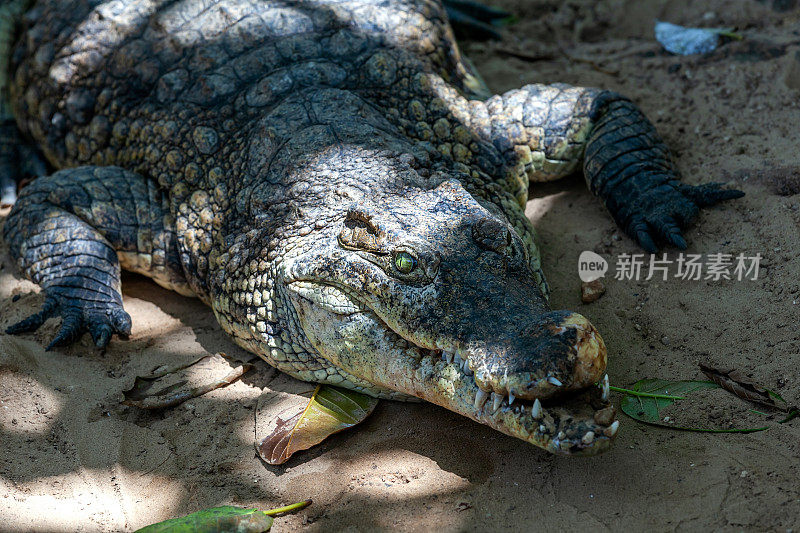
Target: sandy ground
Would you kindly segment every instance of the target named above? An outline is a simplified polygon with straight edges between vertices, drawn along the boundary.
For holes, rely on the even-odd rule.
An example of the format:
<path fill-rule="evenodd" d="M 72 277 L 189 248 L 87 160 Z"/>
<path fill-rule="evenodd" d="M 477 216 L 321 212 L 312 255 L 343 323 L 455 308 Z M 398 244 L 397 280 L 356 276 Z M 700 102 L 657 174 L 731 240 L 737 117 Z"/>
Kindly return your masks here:
<path fill-rule="evenodd" d="M 308 388 L 261 364 L 237 383 L 158 414 L 119 406 L 120 392 L 159 365 L 179 363 L 216 351 L 247 357 L 224 337 L 210 312 L 197 301 L 172 294 L 137 276 L 124 282 L 125 304 L 135 323 L 130 341 L 114 341 L 104 356 L 93 350 L 86 339 L 70 349 L 45 353 L 42 348 L 58 326 L 53 320 L 37 334 L 14 338 L 0 334 L 0 530 L 85 531 L 129 530 L 163 519 L 223 503 L 265 508 L 313 497 L 315 504 L 302 513 L 276 521 L 275 530 L 517 530 L 521 529 L 676 530 L 799 530 L 800 514 L 800 419 L 780 426 L 768 418 L 769 431 L 745 435 L 688 433 L 644 426 L 624 416 L 616 447 L 606 455 L 584 459 L 555 457 L 435 406 L 383 402 L 361 428 L 336 436 L 278 468 L 263 464 L 253 452 L 258 413 L 267 412 L 276 391 L 299 392 Z M 538 188 L 527 212 L 539 229 L 554 307 L 575 309 L 589 317 L 602 333 L 610 350 L 609 370 L 613 383 L 628 385 L 644 377 L 698 379 L 698 361 L 736 368 L 796 403 L 799 394 L 800 238 L 800 152 L 796 127 L 800 122 L 800 8 L 795 1 L 539 1 L 505 0 L 499 3 L 521 17 L 502 43 L 471 44 L 465 47 L 494 90 L 502 91 L 531 82 L 558 81 L 616 89 L 638 101 L 673 148 L 687 182 L 727 180 L 748 192 L 744 199 L 704 212 L 688 236 L 691 253 L 761 253 L 764 257 L 758 281 L 607 281 L 607 294 L 593 305 L 580 304 L 576 262 L 581 250 L 595 250 L 613 262 L 618 254 L 639 252 L 618 230 L 578 177 Z M 685 25 L 738 26 L 745 38 L 704 57 L 680 58 L 663 53 L 651 37 L 654 17 Z M 35 310 L 43 300 L 35 286 L 22 280 L 3 249 L 0 258 L 0 328 Z M 741 404 L 711 394 L 712 408 L 696 407 L 693 416 L 741 426 L 765 423 Z M 523 60 L 506 55 L 503 48 L 545 58 Z"/>

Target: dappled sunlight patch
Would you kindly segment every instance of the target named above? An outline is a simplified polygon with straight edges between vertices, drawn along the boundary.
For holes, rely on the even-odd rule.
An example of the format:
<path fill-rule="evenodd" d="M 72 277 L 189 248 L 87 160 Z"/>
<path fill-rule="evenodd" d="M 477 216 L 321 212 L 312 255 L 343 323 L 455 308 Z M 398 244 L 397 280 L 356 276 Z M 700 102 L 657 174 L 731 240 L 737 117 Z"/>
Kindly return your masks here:
<path fill-rule="evenodd" d="M 342 470 L 350 473 L 349 482 L 342 492 L 356 494 L 360 496 L 375 495 L 398 500 L 413 497 L 434 497 L 438 495 L 467 489 L 471 484 L 468 480 L 454 473 L 443 470 L 432 458 L 408 450 L 395 448 L 360 454 L 345 461 L 346 467 L 332 465 L 331 470 Z"/>
<path fill-rule="evenodd" d="M 11 303 L 10 298 L 17 295 L 24 297 L 29 294 L 34 294 L 42 291 L 38 286 L 27 280 L 19 279 L 16 267 L 3 269 L 0 273 L 0 303 L 0 316 L 4 317 L 9 316 L 5 310 Z M 11 262 L 9 260 L 9 267 Z M 20 319 L 24 317 L 20 316 Z"/>
<path fill-rule="evenodd" d="M 180 332 L 191 332 L 191 328 L 170 316 L 153 303 L 131 296 L 125 295 L 123 299 L 125 308 L 132 316 L 136 316 L 137 320 L 133 322 L 130 339 L 134 341 L 143 339 L 171 337 Z"/>
<path fill-rule="evenodd" d="M 380 530 L 399 527 L 398 519 L 403 516 L 406 525 L 413 524 L 410 529 L 429 530 L 456 530 L 460 528 L 447 526 L 442 524 L 458 524 L 469 519 L 470 513 L 457 513 L 457 504 L 463 501 L 468 490 L 474 487 L 467 479 L 443 470 L 431 458 L 403 449 L 367 451 L 369 447 L 355 441 L 348 450 L 342 443 L 334 449 L 288 471 L 280 476 L 290 497 L 306 497 L 314 499 L 314 505 L 308 510 L 309 518 L 315 521 L 321 516 L 328 527 L 342 527 L 342 521 L 357 524 L 355 530 Z M 449 509 L 446 517 L 440 517 L 439 523 L 428 523 L 427 515 L 419 510 L 432 507 Z M 347 459 L 340 457 L 347 453 Z"/>
<path fill-rule="evenodd" d="M 5 355 L 0 351 L 0 428 L 4 432 L 20 435 L 35 435 L 42 436 L 48 433 L 60 414 L 64 401 L 61 395 L 48 388 L 31 376 L 19 373 L 6 366 Z M 0 345 L 0 350 L 5 346 Z"/>
<path fill-rule="evenodd" d="M 56 476 L 42 477 L 28 483 L 11 484 L 0 478 L 0 488 L 6 496 L 2 500 L 4 522 L 2 527 L 11 530 L 61 531 L 128 530 L 180 513 L 185 496 L 184 484 L 169 477 L 127 470 L 116 464 L 112 469 L 85 469 Z"/>
<path fill-rule="evenodd" d="M 554 205 L 562 201 L 564 197 L 570 194 L 570 191 L 560 191 L 555 193 L 531 199 L 527 202 L 525 212 L 528 219 L 536 226 L 539 222 Z"/>
<path fill-rule="evenodd" d="M 352 490 L 365 493 L 380 492 L 392 497 L 403 498 L 411 496 L 434 496 L 468 488 L 470 484 L 468 480 L 453 473 L 442 470 L 434 460 L 426 456 L 408 450 L 398 449 L 391 449 L 365 455 L 349 462 L 350 468 L 359 473 L 354 475 L 351 484 Z M 379 468 L 373 468 L 374 464 L 383 465 Z"/>

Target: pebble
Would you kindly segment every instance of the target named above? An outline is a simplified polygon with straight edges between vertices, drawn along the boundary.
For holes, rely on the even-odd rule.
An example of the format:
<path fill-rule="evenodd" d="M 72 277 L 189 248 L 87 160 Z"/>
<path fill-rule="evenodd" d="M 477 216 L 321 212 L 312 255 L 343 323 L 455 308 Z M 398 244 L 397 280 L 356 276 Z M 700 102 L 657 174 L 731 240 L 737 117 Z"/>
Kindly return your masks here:
<path fill-rule="evenodd" d="M 585 303 L 591 303 L 599 299 L 604 294 L 606 289 L 601 279 L 599 279 L 589 282 L 582 282 L 581 287 L 581 300 Z"/>
<path fill-rule="evenodd" d="M 609 426 L 615 419 L 616 415 L 616 410 L 612 405 L 603 409 L 599 410 L 594 413 L 594 421 L 598 424 L 605 426 Z"/>

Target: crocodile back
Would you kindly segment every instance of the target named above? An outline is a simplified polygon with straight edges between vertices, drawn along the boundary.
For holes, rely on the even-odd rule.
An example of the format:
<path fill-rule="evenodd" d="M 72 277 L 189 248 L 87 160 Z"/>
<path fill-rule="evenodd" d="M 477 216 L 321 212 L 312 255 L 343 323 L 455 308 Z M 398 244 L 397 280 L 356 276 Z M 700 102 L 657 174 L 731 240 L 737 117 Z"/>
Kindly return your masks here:
<path fill-rule="evenodd" d="M 181 159 L 201 160 L 225 131 L 263 115 L 289 95 L 311 86 L 351 88 L 365 81 L 358 73 L 378 48 L 401 49 L 423 66 L 459 86 L 466 74 L 441 4 L 436 0 L 330 1 L 306 2 L 247 0 L 198 1 L 194 0 L 40 0 L 28 13 L 13 59 L 12 100 L 20 127 L 37 141 L 56 168 L 86 164 L 118 164 L 153 176 L 168 185 L 174 180 L 165 174 L 185 169 Z M 195 131 L 198 124 L 204 124 L 206 136 Z M 181 154 L 167 158 L 171 146 Z"/>

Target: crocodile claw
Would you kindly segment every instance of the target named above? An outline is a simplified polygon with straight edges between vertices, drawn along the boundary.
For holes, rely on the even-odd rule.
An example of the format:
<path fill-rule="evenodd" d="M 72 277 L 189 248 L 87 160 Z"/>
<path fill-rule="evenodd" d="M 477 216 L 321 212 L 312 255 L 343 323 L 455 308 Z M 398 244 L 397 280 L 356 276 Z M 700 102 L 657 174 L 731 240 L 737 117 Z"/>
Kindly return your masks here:
<path fill-rule="evenodd" d="M 702 207 L 707 207 L 723 201 L 743 197 L 745 192 L 734 189 L 721 189 L 721 183 L 712 183 L 695 186 L 688 185 L 677 181 L 671 181 L 670 183 L 650 192 L 657 193 L 659 198 L 644 198 L 639 202 L 631 202 L 636 205 L 636 211 L 628 214 L 628 221 L 623 226 L 627 234 L 636 240 L 643 249 L 650 253 L 657 253 L 660 247 L 655 243 L 659 241 L 683 250 L 688 246 L 681 229 L 688 226 Z"/>
<path fill-rule="evenodd" d="M 46 349 L 49 351 L 58 346 L 63 346 L 74 342 L 85 331 L 89 332 L 96 346 L 101 349 L 107 346 L 114 333 L 127 337 L 131 330 L 131 318 L 124 310 L 120 304 L 109 302 L 97 302 L 91 305 L 82 305 L 85 301 L 74 299 L 60 295 L 48 294 L 40 311 L 7 328 L 5 333 L 16 334 L 35 331 L 49 318 L 60 315 L 62 319 L 61 327 Z"/>

